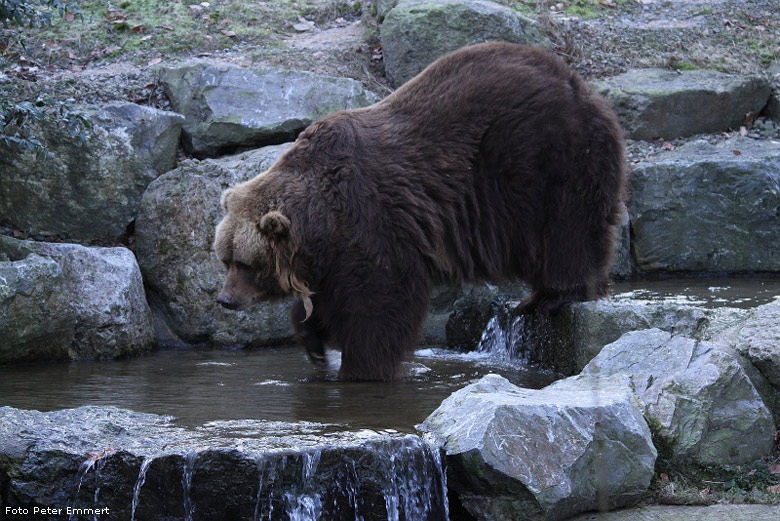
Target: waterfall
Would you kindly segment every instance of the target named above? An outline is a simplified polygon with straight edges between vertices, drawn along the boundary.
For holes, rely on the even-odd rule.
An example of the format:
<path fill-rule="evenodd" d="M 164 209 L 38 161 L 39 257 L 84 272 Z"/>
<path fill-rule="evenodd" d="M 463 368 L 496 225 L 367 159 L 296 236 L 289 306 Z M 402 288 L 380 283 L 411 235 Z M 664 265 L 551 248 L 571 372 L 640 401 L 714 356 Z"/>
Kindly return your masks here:
<path fill-rule="evenodd" d="M 137 507 L 139 503 L 140 492 L 145 482 L 148 469 L 154 459 L 150 457 L 145 457 L 140 467 L 138 477 L 134 486 L 131 507 L 131 514 L 130 521 L 135 521 L 135 515 Z"/>
<path fill-rule="evenodd" d="M 184 507 L 184 521 L 193 521 L 195 506 L 191 498 L 192 479 L 194 472 L 194 463 L 198 456 L 198 449 L 194 449 L 188 453 L 185 457 L 182 475 L 183 503 Z"/>
<path fill-rule="evenodd" d="M 376 508 L 382 508 L 382 500 L 389 521 L 448 521 L 446 481 L 439 449 L 428 441 L 412 434 L 402 437 L 379 436 L 365 445 L 371 449 L 367 452 L 341 448 L 328 448 L 293 454 L 264 454 L 255 459 L 258 474 L 253 517 L 255 521 L 286 519 L 293 521 L 312 521 L 324 518 L 336 518 L 360 521 L 373 517 Z M 273 514 L 276 508 L 283 510 L 276 518 Z M 321 464 L 327 458 L 327 465 Z"/>
<path fill-rule="evenodd" d="M 492 357 L 504 360 L 528 359 L 528 352 L 525 346 L 527 338 L 526 327 L 526 316 L 515 317 L 509 307 L 501 306 L 493 317 L 489 321 L 482 334 L 477 348 L 478 352 L 490 354 Z"/>

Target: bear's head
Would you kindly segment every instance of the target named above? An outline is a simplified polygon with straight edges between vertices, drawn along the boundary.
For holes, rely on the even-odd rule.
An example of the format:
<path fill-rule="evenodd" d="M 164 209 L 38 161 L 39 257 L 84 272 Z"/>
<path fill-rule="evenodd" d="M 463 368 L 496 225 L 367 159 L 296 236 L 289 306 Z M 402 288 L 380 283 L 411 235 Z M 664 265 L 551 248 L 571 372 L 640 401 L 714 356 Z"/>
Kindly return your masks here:
<path fill-rule="evenodd" d="M 214 243 L 214 251 L 227 269 L 227 277 L 216 301 L 225 308 L 236 310 L 244 309 L 262 300 L 274 300 L 292 294 L 304 299 L 308 316 L 311 310 L 310 292 L 306 284 L 299 280 L 292 269 L 292 262 L 298 248 L 290 220 L 279 210 L 270 208 L 269 201 L 259 200 L 257 196 L 258 188 L 254 180 L 239 185 L 224 192 L 221 203 L 226 215 L 217 226 Z"/>

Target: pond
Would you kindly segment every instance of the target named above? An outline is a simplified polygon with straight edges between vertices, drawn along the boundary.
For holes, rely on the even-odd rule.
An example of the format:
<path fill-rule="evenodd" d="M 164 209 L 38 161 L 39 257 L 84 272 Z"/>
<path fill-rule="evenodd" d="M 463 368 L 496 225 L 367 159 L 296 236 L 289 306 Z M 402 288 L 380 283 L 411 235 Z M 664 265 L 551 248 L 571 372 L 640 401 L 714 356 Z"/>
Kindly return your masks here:
<path fill-rule="evenodd" d="M 319 374 L 306 357 L 302 347 L 283 347 L 231 351 L 202 349 L 156 351 L 148 355 L 124 360 L 21 365 L 2 368 L 0 372 L 0 405 L 47 411 L 90 405 L 111 405 L 136 411 L 173 416 L 179 425 L 192 427 L 218 420 L 258 419 L 287 422 L 309 421 L 332 425 L 334 429 L 390 429 L 410 433 L 454 391 L 489 373 L 498 373 L 518 385 L 530 388 L 541 388 L 555 380 L 557 375 L 534 368 L 521 360 L 506 360 L 489 353 L 458 353 L 440 349 L 419 349 L 404 365 L 404 377 L 393 383 L 347 383 L 334 381 L 335 369 Z M 780 294 L 780 278 L 754 277 L 748 278 L 663 280 L 616 284 L 613 290 L 615 300 L 665 300 L 708 307 L 719 306 L 753 307 L 770 301 Z M 338 352 L 329 352 L 331 365 L 338 366 Z"/>
<path fill-rule="evenodd" d="M 458 354 L 439 349 L 420 350 L 404 364 L 405 377 L 394 383 L 349 383 L 333 381 L 328 374 L 319 374 L 308 360 L 302 347 L 291 346 L 240 351 L 202 350 L 161 350 L 145 356 L 124 360 L 27 365 L 3 368 L 0 380 L 0 404 L 19 408 L 46 411 L 89 405 L 110 405 L 142 412 L 174 416 L 182 426 L 196 426 L 215 420 L 259 419 L 288 422 L 311 421 L 352 429 L 393 429 L 411 433 L 415 425 L 423 421 L 453 391 L 490 372 L 501 374 L 519 386 L 541 388 L 556 379 L 553 374 L 532 369 L 521 362 L 511 363 L 494 361 L 486 354 Z M 338 359 L 338 352 L 330 352 L 329 357 Z"/>

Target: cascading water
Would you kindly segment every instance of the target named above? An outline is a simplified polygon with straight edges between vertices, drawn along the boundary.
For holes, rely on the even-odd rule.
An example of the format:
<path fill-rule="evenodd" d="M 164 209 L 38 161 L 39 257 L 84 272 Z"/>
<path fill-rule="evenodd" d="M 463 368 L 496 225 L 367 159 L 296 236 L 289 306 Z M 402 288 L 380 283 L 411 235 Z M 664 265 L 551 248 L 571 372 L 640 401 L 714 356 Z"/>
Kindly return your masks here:
<path fill-rule="evenodd" d="M 483 332 L 477 348 L 477 352 L 486 353 L 495 359 L 506 360 L 528 359 L 528 351 L 524 348 L 526 337 L 525 316 L 515 317 L 508 306 L 500 306 L 495 316 L 490 319 Z"/>
<path fill-rule="evenodd" d="M 136 482 L 133 491 L 133 497 L 131 505 L 131 512 L 130 521 L 135 521 L 136 510 L 138 506 L 140 498 L 140 492 L 145 482 L 148 469 L 154 459 L 150 457 L 145 457 L 142 462 Z"/>
<path fill-rule="evenodd" d="M 182 488 L 184 493 L 183 497 L 184 517 L 184 521 L 193 521 L 195 506 L 191 497 L 192 481 L 194 470 L 194 465 L 199 451 L 196 449 L 189 452 L 185 457 L 182 475 Z"/>

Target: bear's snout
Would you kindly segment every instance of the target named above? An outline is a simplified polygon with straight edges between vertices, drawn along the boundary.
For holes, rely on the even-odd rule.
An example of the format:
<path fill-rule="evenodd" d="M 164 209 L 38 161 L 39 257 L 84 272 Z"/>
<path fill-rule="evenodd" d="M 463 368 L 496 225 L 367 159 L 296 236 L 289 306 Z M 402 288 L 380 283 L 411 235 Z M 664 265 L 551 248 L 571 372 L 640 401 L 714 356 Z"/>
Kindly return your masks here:
<path fill-rule="evenodd" d="M 238 307 L 236 303 L 229 297 L 223 294 L 219 294 L 215 301 L 224 308 L 234 310 Z"/>

